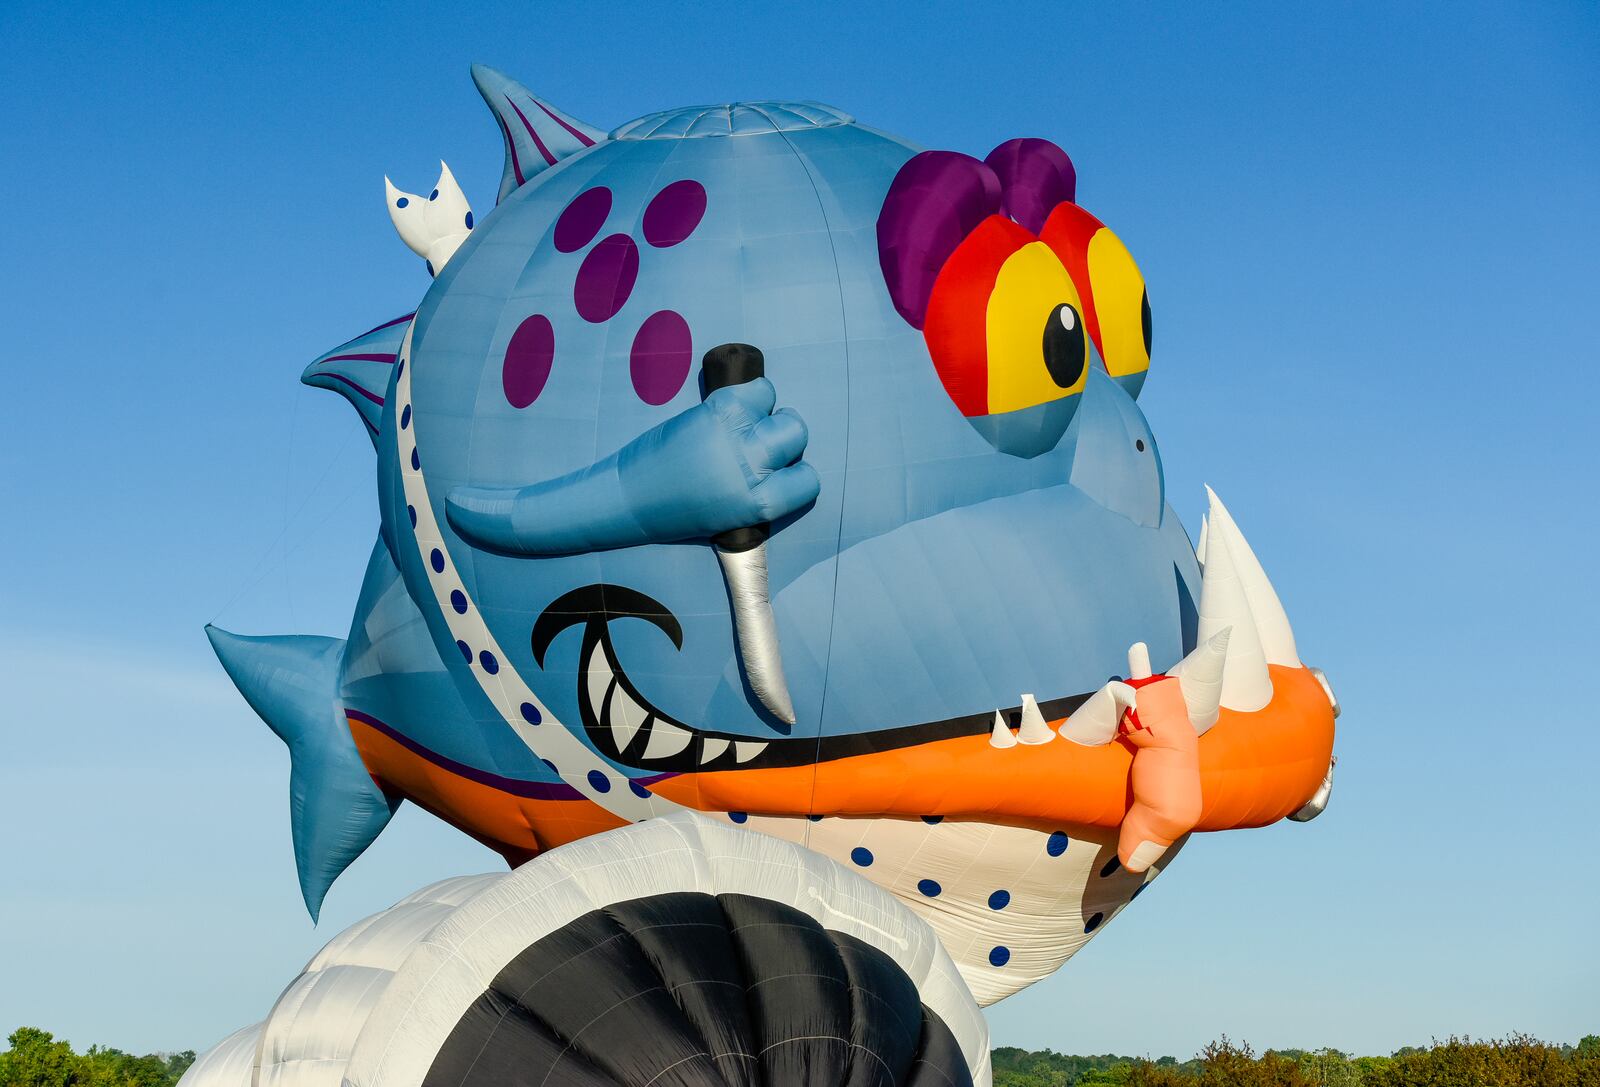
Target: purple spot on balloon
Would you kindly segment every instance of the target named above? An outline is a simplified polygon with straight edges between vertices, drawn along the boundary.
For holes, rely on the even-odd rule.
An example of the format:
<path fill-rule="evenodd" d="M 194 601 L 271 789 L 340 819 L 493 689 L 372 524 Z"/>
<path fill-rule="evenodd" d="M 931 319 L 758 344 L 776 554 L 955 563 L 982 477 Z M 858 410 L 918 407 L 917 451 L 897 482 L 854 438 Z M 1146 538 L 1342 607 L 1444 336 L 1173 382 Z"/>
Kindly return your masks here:
<path fill-rule="evenodd" d="M 612 206 L 612 193 L 608 188 L 601 186 L 586 190 L 571 201 L 559 217 L 554 230 L 554 243 L 557 250 L 564 253 L 573 252 L 588 244 L 600 230 Z"/>
<path fill-rule="evenodd" d="M 627 234 L 613 234 L 603 239 L 588 253 L 579 269 L 574 288 L 574 300 L 579 315 L 591 323 L 600 323 L 610 319 L 623 307 L 632 291 L 639 270 L 639 253 L 633 240 Z"/>
<path fill-rule="evenodd" d="M 691 179 L 685 179 L 670 184 L 657 193 L 646 208 L 643 220 L 643 231 L 648 244 L 658 248 L 670 247 L 688 238 L 701 221 L 707 206 L 707 193 L 700 183 Z"/>
<path fill-rule="evenodd" d="M 662 310 L 650 315 L 641 326 L 632 344 L 630 370 L 634 389 L 641 400 L 652 405 L 662 405 L 671 400 L 681 389 L 692 367 L 692 339 L 690 329 L 682 316 L 672 310 Z"/>
<path fill-rule="evenodd" d="M 554 333 L 550 321 L 542 315 L 536 314 L 525 319 L 514 332 L 506 348 L 502 371 L 503 388 L 507 401 L 515 408 L 525 408 L 534 402 L 542 392 L 551 371 L 554 351 Z"/>

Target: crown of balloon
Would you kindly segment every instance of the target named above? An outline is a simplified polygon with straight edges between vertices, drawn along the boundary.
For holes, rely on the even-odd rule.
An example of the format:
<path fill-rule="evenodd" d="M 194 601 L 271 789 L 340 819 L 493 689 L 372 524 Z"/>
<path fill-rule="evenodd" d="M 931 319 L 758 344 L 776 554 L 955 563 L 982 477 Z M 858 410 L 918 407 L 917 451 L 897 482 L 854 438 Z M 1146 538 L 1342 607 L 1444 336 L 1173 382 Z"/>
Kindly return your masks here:
<path fill-rule="evenodd" d="M 441 173 L 430 194 L 423 196 L 401 191 L 385 176 L 386 197 L 390 217 L 401 238 L 410 249 L 426 260 L 430 275 L 438 275 L 473 228 L 473 214 L 470 205 L 447 165 L 441 160 Z"/>

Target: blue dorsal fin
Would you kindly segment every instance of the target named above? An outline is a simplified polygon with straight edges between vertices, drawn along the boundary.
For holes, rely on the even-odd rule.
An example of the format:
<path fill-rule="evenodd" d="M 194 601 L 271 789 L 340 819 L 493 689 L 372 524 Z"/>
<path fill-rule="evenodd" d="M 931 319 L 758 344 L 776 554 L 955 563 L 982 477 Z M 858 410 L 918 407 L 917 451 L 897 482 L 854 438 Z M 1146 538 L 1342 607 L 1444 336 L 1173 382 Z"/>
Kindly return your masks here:
<path fill-rule="evenodd" d="M 207 625 L 206 632 L 221 663 L 247 702 L 290 750 L 291 828 L 299 880 L 306 906 L 315 922 L 327 891 L 337 877 L 382 832 L 400 801 L 387 797 L 368 772 L 349 731 L 339 693 L 339 672 L 346 644 L 343 640 L 308 636 L 243 637 Z"/>
<path fill-rule="evenodd" d="M 471 73 L 477 88 L 495 115 L 505 141 L 506 154 L 498 200 L 502 200 L 532 177 L 560 160 L 608 139 L 606 133 L 571 117 L 531 93 L 523 85 L 494 69 L 481 64 L 473 64 Z"/>
<path fill-rule="evenodd" d="M 358 412 L 374 444 L 380 428 L 385 395 L 397 359 L 397 355 L 413 314 L 407 314 L 368 331 L 317 358 L 302 372 L 301 381 L 306 385 L 333 390 L 346 398 Z"/>

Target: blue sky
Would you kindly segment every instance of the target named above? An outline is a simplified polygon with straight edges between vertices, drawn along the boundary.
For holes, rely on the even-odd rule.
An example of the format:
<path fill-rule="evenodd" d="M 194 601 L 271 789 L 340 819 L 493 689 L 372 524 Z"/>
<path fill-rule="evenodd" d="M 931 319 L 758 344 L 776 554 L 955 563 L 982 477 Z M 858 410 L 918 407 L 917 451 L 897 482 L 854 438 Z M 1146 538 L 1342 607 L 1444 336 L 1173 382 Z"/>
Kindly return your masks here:
<path fill-rule="evenodd" d="M 303 961 L 341 927 L 437 877 L 496 867 L 496 857 L 409 807 L 332 891 L 317 930 L 299 905 L 287 825 L 287 754 L 231 690 L 200 629 L 344 634 L 377 522 L 369 445 L 344 402 L 296 383 L 305 362 L 354 333 L 413 308 L 428 280 L 383 213 L 382 174 L 417 192 L 445 158 L 480 211 L 493 206 L 501 142 L 466 73 L 474 59 L 501 67 L 576 116 L 604 128 L 671 105 L 774 97 L 819 98 L 922 145 L 980 154 L 1012 135 L 1055 139 L 1078 163 L 1080 198 L 1127 241 L 1149 280 L 1157 348 L 1142 404 L 1161 442 L 1171 497 L 1193 530 L 1210 481 L 1229 504 L 1281 591 L 1307 659 L 1326 668 L 1345 704 L 1333 805 L 1319 822 L 1196 839 L 1161 883 L 1058 974 L 990 1011 L 997 1042 L 1080 1052 L 1191 1053 L 1213 1036 L 1380 1053 L 1449 1033 L 1523 1030 L 1565 1041 L 1600 1029 L 1596 772 L 1600 759 L 1594 559 L 1600 198 L 1600 15 L 1592 4 L 1148 6 L 1113 14 L 1085 5 L 928 5 L 912 19 L 885 5 L 406 5 L 367 15 L 352 5 L 7 5 L 0 12 L 0 156 L 8 189 L 0 277 L 7 396 L 0 445 L 0 660 L 0 1029 L 26 1023 L 133 1050 L 201 1048 L 261 1014 Z"/>

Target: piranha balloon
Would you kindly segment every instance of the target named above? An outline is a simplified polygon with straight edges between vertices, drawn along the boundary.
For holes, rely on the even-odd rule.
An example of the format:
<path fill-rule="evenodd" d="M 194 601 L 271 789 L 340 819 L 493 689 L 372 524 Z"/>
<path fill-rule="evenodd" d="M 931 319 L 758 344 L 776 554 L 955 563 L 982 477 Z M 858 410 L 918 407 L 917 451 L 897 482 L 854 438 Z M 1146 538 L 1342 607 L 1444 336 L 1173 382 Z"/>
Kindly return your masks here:
<path fill-rule="evenodd" d="M 665 110 L 605 132 L 570 117 L 495 70 L 472 72 L 505 141 L 498 205 L 477 221 L 448 167 L 426 196 L 385 188 L 393 225 L 435 276 L 420 305 L 314 360 L 302 378 L 351 402 L 375 447 L 381 524 L 348 638 L 210 636 L 230 677 L 292 753 L 292 829 L 301 887 L 314 917 L 330 885 L 409 799 L 517 863 L 571 840 L 688 808 L 809 846 L 890 890 L 932 924 L 982 1004 L 1053 972 L 1173 860 L 1188 834 L 1311 818 L 1328 801 L 1336 703 L 1321 673 L 1302 664 L 1286 613 L 1250 545 L 1215 494 L 1196 549 L 1167 501 L 1158 445 L 1137 402 L 1150 362 L 1152 319 L 1143 279 L 1125 244 L 1080 201 L 1069 155 L 1045 139 L 1006 139 L 984 158 L 914 147 L 816 102 L 765 102 Z"/>

